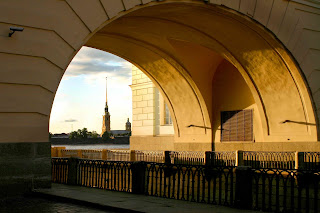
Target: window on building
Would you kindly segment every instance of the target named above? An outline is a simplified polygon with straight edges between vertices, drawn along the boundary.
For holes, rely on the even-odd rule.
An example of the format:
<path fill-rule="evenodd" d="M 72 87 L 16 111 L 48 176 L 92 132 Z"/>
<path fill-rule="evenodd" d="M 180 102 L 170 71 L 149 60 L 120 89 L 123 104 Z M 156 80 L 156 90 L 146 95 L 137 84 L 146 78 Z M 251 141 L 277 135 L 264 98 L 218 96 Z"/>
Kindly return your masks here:
<path fill-rule="evenodd" d="M 221 111 L 221 141 L 253 141 L 253 110 L 248 110 L 226 111 Z"/>
<path fill-rule="evenodd" d="M 167 125 L 172 124 L 172 120 L 169 109 L 166 103 L 164 103 L 165 107 L 165 118 L 164 122 L 165 120 L 165 125 Z"/>

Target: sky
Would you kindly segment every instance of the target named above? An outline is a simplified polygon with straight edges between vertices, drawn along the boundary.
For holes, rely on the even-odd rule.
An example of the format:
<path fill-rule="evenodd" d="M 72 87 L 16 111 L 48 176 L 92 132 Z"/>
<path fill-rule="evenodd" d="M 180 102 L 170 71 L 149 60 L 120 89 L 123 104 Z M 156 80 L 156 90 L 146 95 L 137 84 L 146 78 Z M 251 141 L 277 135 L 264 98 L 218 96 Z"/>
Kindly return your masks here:
<path fill-rule="evenodd" d="M 95 131 L 100 134 L 102 129 L 102 121 L 106 98 L 106 76 L 108 79 L 108 104 L 111 117 L 111 130 L 121 130 L 125 129 L 125 124 L 128 118 L 132 121 L 132 92 L 129 86 L 132 82 L 131 73 L 131 64 L 123 59 L 109 53 L 91 48 L 87 47 L 83 47 L 74 58 L 68 67 L 61 81 L 55 97 L 50 117 L 50 122 L 49 131 L 52 133 L 68 133 L 79 129 L 86 128 L 90 131 Z"/>

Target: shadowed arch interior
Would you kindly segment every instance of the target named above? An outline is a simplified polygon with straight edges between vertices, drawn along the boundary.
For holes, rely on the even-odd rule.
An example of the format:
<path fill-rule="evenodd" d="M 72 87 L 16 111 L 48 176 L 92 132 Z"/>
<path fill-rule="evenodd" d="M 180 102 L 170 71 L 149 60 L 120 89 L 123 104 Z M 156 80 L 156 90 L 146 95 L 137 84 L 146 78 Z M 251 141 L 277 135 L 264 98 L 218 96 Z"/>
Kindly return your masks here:
<path fill-rule="evenodd" d="M 114 53 L 132 61 L 148 73 L 161 89 L 171 105 L 172 114 L 174 114 L 176 131 L 178 130 L 177 141 L 182 140 L 210 141 L 212 136 L 205 128 L 188 128 L 190 124 L 211 128 L 211 123 L 215 118 L 211 111 L 213 105 L 212 92 L 212 80 L 216 70 L 223 59 L 227 60 L 239 71 L 250 90 L 256 104 L 256 112 L 260 118 L 256 124 L 259 128 L 258 141 L 317 140 L 316 127 L 311 125 L 300 125 L 296 123 L 280 123 L 284 120 L 288 120 L 316 124 L 310 100 L 302 97 L 309 94 L 304 87 L 303 79 L 299 75 L 299 71 L 283 46 L 268 32 L 257 24 L 237 14 L 215 7 L 182 3 L 172 3 L 153 6 L 134 11 L 117 19 L 99 30 L 85 45 Z"/>
<path fill-rule="evenodd" d="M 148 74 L 156 83 L 170 104 L 171 111 L 175 118 L 176 137 L 174 142 L 200 142 L 209 144 L 215 140 L 210 129 L 214 120 L 212 82 L 217 69 L 224 60 L 228 61 L 239 72 L 250 91 L 256 105 L 256 113 L 260 119 L 256 124 L 260 130 L 259 142 L 296 141 L 317 141 L 316 110 L 312 104 L 313 100 L 302 73 L 289 52 L 272 33 L 251 18 L 231 9 L 198 1 L 177 1 L 171 0 L 138 5 L 134 3 L 119 4 L 122 1 L 104 1 L 100 4 L 75 1 L 41 2 L 38 6 L 60 12 L 46 14 L 43 19 L 35 18 L 43 13 L 36 8 L 28 8 L 28 3 L 22 2 L 2 3 L 3 13 L 6 23 L 2 24 L 2 35 L 7 35 L 6 28 L 14 22 L 27 30 L 10 38 L 3 38 L 1 58 L 4 68 L 2 91 L 12 91 L 12 93 L 3 93 L 3 100 L 9 100 L 2 103 L 3 134 L 0 139 L 4 142 L 13 141 L 21 142 L 30 141 L 48 141 L 47 134 L 51 108 L 54 96 L 64 71 L 81 46 L 85 45 L 116 54 L 134 63 Z M 14 16 L 8 12 L 14 7 L 21 12 L 21 16 Z M 20 78 L 25 74 L 16 75 L 21 68 L 30 74 L 25 78 Z M 33 77 L 38 74 L 43 80 Z M 20 131 L 24 133 L 14 134 Z M 199 126 L 206 128 L 195 128 Z"/>

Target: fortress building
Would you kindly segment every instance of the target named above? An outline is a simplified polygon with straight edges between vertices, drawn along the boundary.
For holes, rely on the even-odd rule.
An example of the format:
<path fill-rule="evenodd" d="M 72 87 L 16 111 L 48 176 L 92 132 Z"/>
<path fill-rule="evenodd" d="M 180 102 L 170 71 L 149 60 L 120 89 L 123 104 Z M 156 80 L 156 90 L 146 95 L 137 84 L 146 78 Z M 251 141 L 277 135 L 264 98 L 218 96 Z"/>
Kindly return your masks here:
<path fill-rule="evenodd" d="M 103 115 L 103 120 L 102 131 L 101 135 L 104 135 L 102 134 L 106 131 L 110 132 L 111 128 L 110 130 L 110 114 L 108 110 L 108 106 L 107 91 L 107 77 L 106 80 L 106 100 L 105 111 L 105 115 Z"/>
<path fill-rule="evenodd" d="M 132 132 L 131 131 L 131 124 L 129 120 L 129 119 L 128 117 L 125 127 L 126 131 Z"/>
<path fill-rule="evenodd" d="M 108 106 L 107 89 L 107 77 L 106 79 L 106 97 L 105 114 L 103 116 L 103 121 L 101 137 L 103 135 L 105 131 L 109 132 L 110 133 L 114 136 L 127 135 L 129 135 L 131 131 L 131 123 L 129 121 L 129 117 L 125 125 L 125 130 L 111 130 L 110 119 L 110 112 L 108 110 Z"/>

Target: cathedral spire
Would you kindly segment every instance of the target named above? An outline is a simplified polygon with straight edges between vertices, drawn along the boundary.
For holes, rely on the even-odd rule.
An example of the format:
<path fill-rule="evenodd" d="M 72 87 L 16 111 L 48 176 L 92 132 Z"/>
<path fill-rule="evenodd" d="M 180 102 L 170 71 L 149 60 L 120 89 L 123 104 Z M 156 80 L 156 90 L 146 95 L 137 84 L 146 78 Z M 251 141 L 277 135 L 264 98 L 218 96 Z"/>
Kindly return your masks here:
<path fill-rule="evenodd" d="M 106 102 L 105 111 L 107 114 L 108 110 L 108 104 L 107 91 L 107 76 L 106 78 Z"/>
<path fill-rule="evenodd" d="M 106 79 L 106 104 L 108 99 L 107 98 L 107 76 Z"/>
<path fill-rule="evenodd" d="M 102 131 L 101 135 L 103 135 L 103 133 L 107 131 L 108 132 L 110 132 L 111 128 L 110 127 L 110 113 L 108 111 L 108 106 L 107 91 L 107 76 L 106 78 L 106 102 L 105 111 L 105 115 L 103 115 L 103 120 Z"/>

